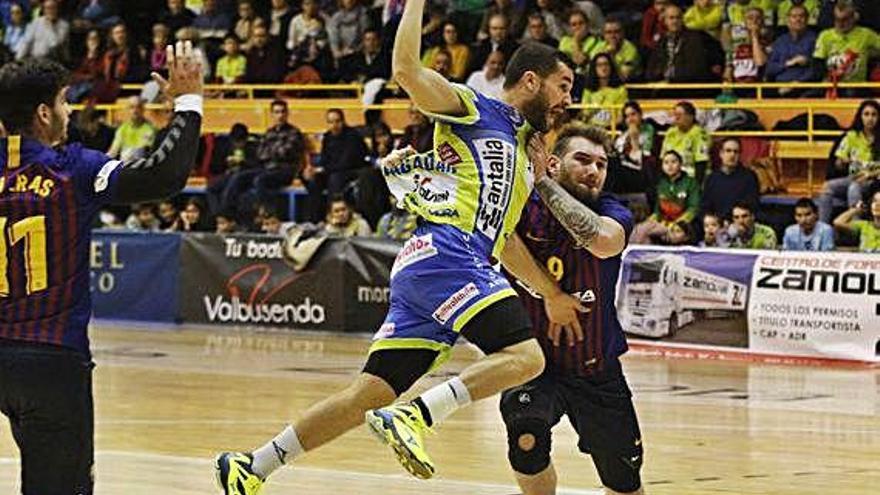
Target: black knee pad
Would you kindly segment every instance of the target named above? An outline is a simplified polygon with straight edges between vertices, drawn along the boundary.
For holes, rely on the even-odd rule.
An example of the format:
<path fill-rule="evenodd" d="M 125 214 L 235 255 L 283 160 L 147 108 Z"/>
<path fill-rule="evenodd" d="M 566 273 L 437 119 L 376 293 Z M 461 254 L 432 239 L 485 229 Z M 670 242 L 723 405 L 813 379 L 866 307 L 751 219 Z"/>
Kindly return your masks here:
<path fill-rule="evenodd" d="M 527 475 L 535 475 L 546 469 L 550 463 L 551 439 L 550 426 L 544 421 L 537 419 L 519 419 L 508 426 L 508 458 L 511 466 L 516 472 Z M 534 446 L 528 450 L 521 449 L 519 442 L 522 435 L 532 435 L 534 439 Z"/>

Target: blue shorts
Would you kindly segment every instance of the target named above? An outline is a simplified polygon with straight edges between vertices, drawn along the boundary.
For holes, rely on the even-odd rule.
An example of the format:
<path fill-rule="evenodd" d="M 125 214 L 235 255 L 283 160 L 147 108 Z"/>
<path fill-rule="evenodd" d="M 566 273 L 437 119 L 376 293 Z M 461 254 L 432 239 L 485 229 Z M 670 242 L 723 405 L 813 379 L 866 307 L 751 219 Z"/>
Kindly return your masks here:
<path fill-rule="evenodd" d="M 440 356 L 435 364 L 442 362 L 457 339 L 462 328 L 478 313 L 499 300 L 516 295 L 506 278 L 492 267 L 472 236 L 452 226 L 424 223 L 418 227 L 413 236 L 401 249 L 392 268 L 390 288 L 391 294 L 389 311 L 383 324 L 375 335 L 371 350 L 402 348 L 412 349 L 417 348 L 440 351 Z"/>

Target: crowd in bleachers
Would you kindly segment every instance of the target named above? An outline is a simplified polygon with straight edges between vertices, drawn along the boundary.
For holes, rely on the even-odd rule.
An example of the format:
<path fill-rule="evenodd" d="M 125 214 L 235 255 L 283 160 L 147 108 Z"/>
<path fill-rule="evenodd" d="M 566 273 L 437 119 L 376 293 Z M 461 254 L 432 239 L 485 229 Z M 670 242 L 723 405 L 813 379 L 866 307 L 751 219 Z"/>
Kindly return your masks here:
<path fill-rule="evenodd" d="M 614 142 L 612 190 L 630 198 L 640 221 L 631 240 L 645 243 L 825 250 L 849 242 L 868 252 L 880 250 L 880 196 L 876 195 L 880 156 L 879 105 L 866 99 L 831 156 L 828 177 L 818 198 L 797 201 L 792 226 L 763 224 L 759 195 L 778 187 L 753 169 L 756 140 L 712 139 L 711 131 L 720 127 L 686 100 L 674 106 L 671 119 L 648 118 L 625 85 L 640 82 L 851 82 L 880 81 L 880 1 L 864 0 L 427 0 L 423 31 L 423 63 L 453 81 L 466 83 L 488 95 L 500 96 L 506 59 L 523 43 L 546 43 L 569 55 L 576 69 L 575 100 L 592 106 L 568 116 L 605 128 L 618 116 L 598 106 L 624 105 Z M 74 117 L 74 138 L 119 158 L 143 154 L 160 141 L 163 133 L 145 118 L 143 105 L 157 93 L 148 82 L 150 71 L 164 71 L 164 45 L 175 40 L 191 40 L 198 47 L 206 80 L 218 83 L 313 83 L 356 82 L 366 84 L 369 103 L 387 97 L 391 47 L 405 0 L 0 0 L 0 19 L 4 27 L 0 60 L 44 55 L 64 62 L 75 72 L 69 94 L 72 102 L 116 102 L 123 83 L 147 83 L 140 97 L 127 101 L 129 118 L 113 130 L 91 106 Z M 124 226 L 138 230 L 279 232 L 295 221 L 338 235 L 366 235 L 374 229 L 389 237 L 403 239 L 415 221 L 391 202 L 375 162 L 396 147 L 411 145 L 420 151 L 431 148 L 431 120 L 414 110 L 402 136 L 396 135 L 374 113 L 363 128 L 349 127 L 341 110 L 328 110 L 319 153 L 291 119 L 284 99 L 271 103 L 271 125 L 264 135 L 253 135 L 242 123 L 203 145 L 201 162 L 209 183 L 204 197 L 137 207 L 128 218 L 108 210 L 102 220 L 105 226 Z M 781 89 L 771 96 L 824 98 L 842 96 L 870 97 L 873 88 Z M 308 190 L 299 219 L 285 218 L 276 193 L 294 182 Z"/>

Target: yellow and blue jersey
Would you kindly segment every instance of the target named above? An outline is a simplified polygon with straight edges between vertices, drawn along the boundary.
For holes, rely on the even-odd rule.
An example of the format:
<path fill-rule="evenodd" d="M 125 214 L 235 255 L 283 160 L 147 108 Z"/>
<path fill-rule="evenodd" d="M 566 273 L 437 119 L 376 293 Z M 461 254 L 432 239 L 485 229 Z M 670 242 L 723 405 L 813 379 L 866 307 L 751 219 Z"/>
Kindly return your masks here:
<path fill-rule="evenodd" d="M 383 171 L 391 191 L 402 206 L 430 223 L 452 226 L 471 236 L 474 247 L 486 258 L 498 259 L 507 239 L 514 229 L 532 188 L 533 176 L 526 152 L 526 145 L 532 129 L 517 110 L 501 101 L 489 98 L 463 85 L 453 85 L 466 109 L 466 115 L 454 116 L 426 113 L 435 119 L 434 149 L 429 153 L 412 157 L 396 167 L 385 167 Z"/>

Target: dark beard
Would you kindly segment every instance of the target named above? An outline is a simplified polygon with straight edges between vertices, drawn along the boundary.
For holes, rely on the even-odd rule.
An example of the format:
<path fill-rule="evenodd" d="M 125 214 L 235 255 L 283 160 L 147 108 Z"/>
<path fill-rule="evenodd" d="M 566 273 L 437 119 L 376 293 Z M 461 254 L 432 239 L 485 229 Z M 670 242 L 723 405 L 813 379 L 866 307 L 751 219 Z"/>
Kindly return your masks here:
<path fill-rule="evenodd" d="M 599 195 L 594 196 L 590 190 L 574 181 L 569 175 L 562 171 L 558 179 L 559 184 L 570 194 L 583 204 L 597 212 L 596 208 L 598 205 Z"/>
<path fill-rule="evenodd" d="M 525 118 L 533 128 L 540 132 L 547 132 L 548 128 L 547 118 L 548 102 L 544 93 L 543 84 L 537 95 L 523 105 L 522 112 Z"/>

